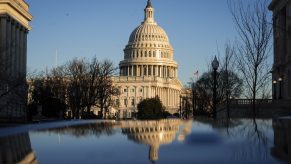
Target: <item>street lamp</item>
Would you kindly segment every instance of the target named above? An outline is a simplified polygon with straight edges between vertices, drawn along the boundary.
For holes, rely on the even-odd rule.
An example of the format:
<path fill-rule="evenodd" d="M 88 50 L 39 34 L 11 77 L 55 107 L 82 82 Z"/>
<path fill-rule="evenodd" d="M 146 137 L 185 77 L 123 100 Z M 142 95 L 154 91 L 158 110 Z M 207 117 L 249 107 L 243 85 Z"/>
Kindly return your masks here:
<path fill-rule="evenodd" d="M 192 86 L 192 114 L 194 118 L 194 114 L 196 110 L 196 106 L 195 99 L 196 98 L 195 95 L 195 84 L 193 81 Z"/>
<path fill-rule="evenodd" d="M 273 82 L 273 99 L 276 100 L 277 98 L 276 93 L 277 95 L 276 91 L 276 87 L 277 81 L 275 79 Z"/>
<path fill-rule="evenodd" d="M 216 57 L 216 55 L 213 61 L 212 60 L 213 75 L 214 80 L 213 89 L 213 118 L 216 118 L 216 100 L 217 84 L 217 70 L 219 66 L 219 63 Z"/>
<path fill-rule="evenodd" d="M 282 90 L 282 81 L 283 79 L 281 77 L 278 79 L 279 83 L 279 99 L 282 99 L 282 92 L 281 94 Z"/>

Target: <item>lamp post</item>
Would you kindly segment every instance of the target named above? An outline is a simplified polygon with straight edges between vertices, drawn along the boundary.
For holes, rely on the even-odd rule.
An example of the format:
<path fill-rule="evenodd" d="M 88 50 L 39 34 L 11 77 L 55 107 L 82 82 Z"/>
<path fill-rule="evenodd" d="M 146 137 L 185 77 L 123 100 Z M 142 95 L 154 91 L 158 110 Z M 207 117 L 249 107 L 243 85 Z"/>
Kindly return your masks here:
<path fill-rule="evenodd" d="M 195 97 L 196 99 L 195 94 L 195 84 L 193 81 L 192 86 L 192 114 L 194 118 L 194 114 L 196 109 Z"/>
<path fill-rule="evenodd" d="M 273 82 L 273 99 L 276 100 L 277 99 L 277 95 L 276 97 L 277 94 L 276 91 L 276 87 L 277 81 L 275 79 Z"/>
<path fill-rule="evenodd" d="M 283 79 L 281 77 L 278 79 L 279 83 L 279 99 L 282 99 L 282 81 Z"/>
<path fill-rule="evenodd" d="M 216 100 L 217 84 L 217 70 L 219 66 L 219 63 L 216 57 L 216 55 L 213 61 L 212 60 L 213 75 L 214 80 L 213 87 L 213 118 L 216 119 Z"/>

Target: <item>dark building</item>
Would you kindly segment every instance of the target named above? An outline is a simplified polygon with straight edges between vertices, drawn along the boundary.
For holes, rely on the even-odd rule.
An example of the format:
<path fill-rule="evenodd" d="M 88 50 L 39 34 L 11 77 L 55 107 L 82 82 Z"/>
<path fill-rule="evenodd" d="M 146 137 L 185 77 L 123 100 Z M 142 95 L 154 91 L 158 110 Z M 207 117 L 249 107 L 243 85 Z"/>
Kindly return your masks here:
<path fill-rule="evenodd" d="M 26 116 L 27 89 L 26 80 L 27 40 L 27 36 L 28 32 L 31 28 L 29 23 L 32 19 L 32 16 L 29 12 L 29 5 L 23 0 L 0 0 L 0 121 L 12 121 L 25 120 Z"/>
<path fill-rule="evenodd" d="M 269 10 L 273 11 L 273 18 L 274 40 L 274 62 L 272 71 L 273 87 L 273 99 L 291 99 L 291 0 L 273 0 L 269 6 Z"/>

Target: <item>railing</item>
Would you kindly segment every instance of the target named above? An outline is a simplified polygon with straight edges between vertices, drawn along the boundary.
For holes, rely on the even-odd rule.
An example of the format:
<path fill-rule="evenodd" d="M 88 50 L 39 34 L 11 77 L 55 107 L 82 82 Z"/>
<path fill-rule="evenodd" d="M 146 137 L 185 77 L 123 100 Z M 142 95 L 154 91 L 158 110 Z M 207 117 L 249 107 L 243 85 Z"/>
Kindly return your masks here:
<path fill-rule="evenodd" d="M 258 107 L 276 107 L 281 106 L 286 107 L 290 106 L 291 108 L 291 100 L 286 100 L 276 99 L 278 100 L 270 99 L 257 99 L 256 98 L 255 103 Z M 231 99 L 229 104 L 231 108 L 236 107 L 248 107 L 252 105 L 253 104 L 253 100 L 251 99 Z M 218 108 L 220 110 L 221 110 L 225 109 L 227 105 L 225 101 L 224 103 L 219 105 Z"/>
<path fill-rule="evenodd" d="M 231 99 L 230 102 L 231 105 L 249 105 L 253 104 L 253 99 Z M 273 100 L 271 99 L 256 99 L 255 102 L 255 104 L 269 104 L 273 103 Z"/>

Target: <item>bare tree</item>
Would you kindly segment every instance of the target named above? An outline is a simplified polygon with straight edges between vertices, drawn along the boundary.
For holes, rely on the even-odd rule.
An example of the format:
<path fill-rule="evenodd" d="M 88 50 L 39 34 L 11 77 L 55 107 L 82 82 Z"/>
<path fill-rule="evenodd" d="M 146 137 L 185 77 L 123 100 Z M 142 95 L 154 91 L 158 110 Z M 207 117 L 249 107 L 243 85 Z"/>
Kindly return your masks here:
<path fill-rule="evenodd" d="M 86 83 L 87 77 L 86 78 L 87 67 L 86 63 L 84 59 L 80 59 L 80 60 L 75 58 L 66 65 L 66 72 L 68 79 L 69 83 L 68 90 L 68 101 L 73 113 L 73 117 L 78 119 L 80 118 L 80 114 L 83 110 L 86 105 L 84 101 L 84 97 L 86 97 L 86 91 L 88 90 L 83 88 L 86 87 Z"/>
<path fill-rule="evenodd" d="M 232 78 L 236 77 L 232 74 L 237 74 L 236 68 L 235 65 L 235 47 L 229 42 L 227 42 L 225 46 L 224 55 L 222 58 L 222 64 L 221 72 L 223 72 L 222 75 L 222 83 L 223 81 L 222 87 L 224 91 L 224 95 L 226 103 L 227 114 L 227 118 L 230 118 L 230 97 L 234 95 L 233 92 L 237 90 L 237 88 L 240 88 L 240 93 L 241 91 L 242 82 L 241 81 L 237 81 Z"/>
<path fill-rule="evenodd" d="M 97 58 L 96 59 L 96 55 L 95 58 L 94 56 L 89 64 L 89 65 L 87 73 L 88 78 L 87 79 L 87 88 L 86 86 L 87 91 L 86 91 L 87 93 L 84 100 L 86 104 L 87 114 L 88 115 L 90 114 L 91 108 L 94 105 L 96 105 L 98 97 L 98 89 L 99 85 L 98 81 L 101 69 L 100 71 L 100 69 L 101 65 Z"/>
<path fill-rule="evenodd" d="M 42 73 L 40 77 L 34 78 L 32 77 L 30 81 L 32 86 L 30 92 L 31 98 L 32 103 L 37 104 L 44 105 L 48 101 L 55 101 L 62 105 L 66 104 L 70 108 L 72 112 L 73 118 L 80 118 L 81 114 L 86 114 L 89 116 L 92 106 L 96 106 L 100 107 L 101 111 L 101 118 L 103 118 L 103 113 L 108 111 L 109 108 L 112 104 L 112 96 L 118 94 L 113 86 L 112 78 L 111 78 L 115 70 L 113 63 L 107 60 L 102 62 L 98 61 L 95 56 L 90 62 L 85 59 L 79 59 L 75 58 L 62 66 L 47 71 L 47 73 Z"/>
<path fill-rule="evenodd" d="M 232 97 L 238 97 L 241 95 L 242 91 L 242 79 L 239 78 L 238 75 L 230 70 L 226 71 L 221 69 L 218 73 L 217 84 L 218 82 L 217 93 L 217 103 L 220 104 L 224 103 L 227 99 L 227 97 L 225 96 Z M 195 99 L 198 99 L 198 106 L 200 109 L 211 113 L 213 108 L 212 107 L 212 101 L 213 89 L 212 91 L 213 86 L 213 82 L 212 71 L 211 71 L 204 73 L 196 83 L 195 86 L 194 95 L 195 93 Z M 228 80 L 228 86 L 226 86 L 226 80 Z M 228 92 L 227 91 L 227 90 L 232 90 Z"/>
<path fill-rule="evenodd" d="M 100 70 L 100 72 L 98 80 L 98 86 L 99 84 L 98 91 L 98 102 L 100 106 L 101 114 L 101 118 L 104 118 L 104 113 L 108 112 L 108 107 L 112 105 L 112 95 L 117 94 L 116 90 L 113 85 L 113 82 L 111 77 L 116 69 L 115 67 L 114 69 L 113 63 L 107 60 L 105 60 L 105 61 L 101 63 Z"/>
<path fill-rule="evenodd" d="M 255 118 L 256 112 L 256 98 L 264 96 L 263 90 L 269 82 L 270 78 L 270 66 L 268 62 L 268 59 L 270 55 L 270 42 L 272 35 L 272 28 L 268 21 L 267 0 L 259 0 L 251 1 L 239 0 L 234 2 L 229 0 L 228 3 L 237 31 L 239 35 L 239 40 L 237 44 L 237 50 L 236 59 L 238 63 L 238 68 L 241 73 L 244 80 L 245 89 L 245 93 L 246 97 L 252 99 L 252 105 L 253 115 Z"/>

